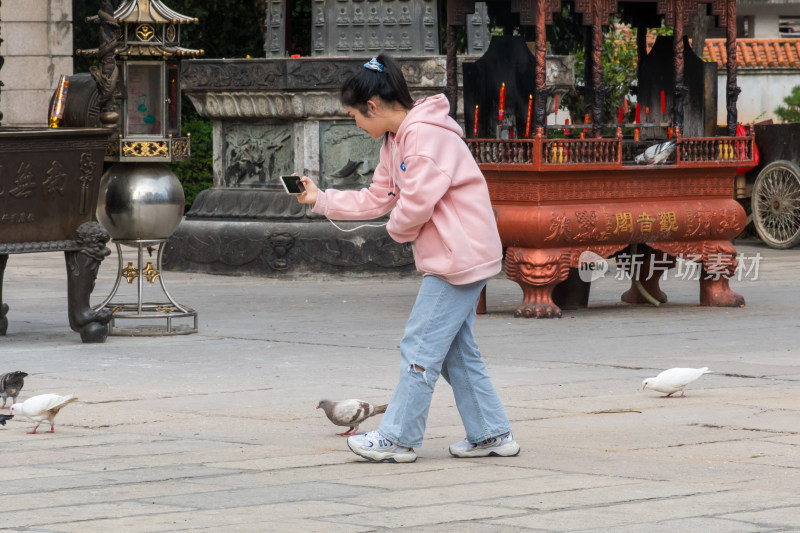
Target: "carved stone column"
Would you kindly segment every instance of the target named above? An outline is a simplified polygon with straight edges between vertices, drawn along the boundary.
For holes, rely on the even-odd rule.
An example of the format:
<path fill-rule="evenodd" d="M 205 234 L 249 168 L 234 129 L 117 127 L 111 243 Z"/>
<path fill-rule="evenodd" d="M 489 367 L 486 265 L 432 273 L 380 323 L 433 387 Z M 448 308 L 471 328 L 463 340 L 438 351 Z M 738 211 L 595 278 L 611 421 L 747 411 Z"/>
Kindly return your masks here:
<path fill-rule="evenodd" d="M 488 14 L 488 8 L 486 2 L 475 2 L 475 11 L 472 15 L 467 15 L 466 29 L 467 33 L 467 54 L 474 55 L 481 55 L 488 50 L 490 36 L 488 28 L 489 19 Z"/>
<path fill-rule="evenodd" d="M 285 31 L 286 25 L 286 16 L 287 2 L 284 0 L 268 0 L 266 7 L 265 33 L 264 40 L 264 47 L 267 57 L 282 57 L 286 55 L 286 49 L 285 45 L 286 39 Z"/>

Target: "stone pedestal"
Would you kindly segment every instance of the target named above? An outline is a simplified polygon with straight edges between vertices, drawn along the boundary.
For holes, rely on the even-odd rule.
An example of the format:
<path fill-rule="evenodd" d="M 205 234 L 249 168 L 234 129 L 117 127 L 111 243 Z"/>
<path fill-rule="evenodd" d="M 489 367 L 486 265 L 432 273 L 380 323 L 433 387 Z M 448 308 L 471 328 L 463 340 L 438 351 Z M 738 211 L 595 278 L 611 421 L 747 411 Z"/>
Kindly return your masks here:
<path fill-rule="evenodd" d="M 383 228 L 365 227 L 356 231 L 344 232 L 281 191 L 250 189 L 210 189 L 200 193 L 185 220 L 171 238 L 165 253 L 164 267 L 172 270 L 197 271 L 218 274 L 253 275 L 294 278 L 323 275 L 355 277 L 388 274 L 395 275 L 412 274 L 415 270 L 410 247 L 396 244 Z M 337 222 L 342 229 L 351 229 L 363 223 Z"/>

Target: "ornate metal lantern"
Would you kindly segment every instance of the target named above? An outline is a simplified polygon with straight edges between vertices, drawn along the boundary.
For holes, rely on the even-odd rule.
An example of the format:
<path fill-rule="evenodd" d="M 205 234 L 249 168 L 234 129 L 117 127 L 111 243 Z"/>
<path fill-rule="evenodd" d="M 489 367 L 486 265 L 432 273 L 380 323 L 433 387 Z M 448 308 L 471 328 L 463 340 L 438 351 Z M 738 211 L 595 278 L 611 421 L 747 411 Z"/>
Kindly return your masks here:
<path fill-rule="evenodd" d="M 195 311 L 176 302 L 167 292 L 161 272 L 161 260 L 164 246 L 182 219 L 185 200 L 182 186 L 177 178 L 163 163 L 190 159 L 190 138 L 180 136 L 180 58 L 201 56 L 204 52 L 180 47 L 180 29 L 183 24 L 196 23 L 197 19 L 174 12 L 159 0 L 125 0 L 114 10 L 111 0 L 104 0 L 98 16 L 90 18 L 101 25 L 101 45 L 97 49 L 78 52 L 100 57 L 100 66 L 90 69 L 99 89 L 100 122 L 118 129 L 119 136 L 110 142 L 105 160 L 116 163 L 106 171 L 101 181 L 96 217 L 110 233 L 117 247 L 119 262 L 118 278 L 112 292 L 99 307 L 109 306 L 112 310 L 111 333 L 115 334 L 115 321 L 122 318 L 151 319 L 166 319 L 166 329 L 149 327 L 116 331 L 120 334 L 135 335 L 189 333 L 197 331 L 197 315 Z M 122 278 L 129 283 L 138 280 L 138 302 L 131 304 L 113 303 Z M 152 283 L 158 278 L 168 303 L 143 303 L 143 278 Z M 121 245 L 138 248 L 137 267 L 130 263 L 123 268 Z M 174 328 L 171 318 L 190 317 L 194 319 L 194 327 Z M 143 265 L 145 249 L 151 253 L 157 248 L 157 264 Z"/>
<path fill-rule="evenodd" d="M 103 43 L 98 49 L 78 51 L 79 54 L 101 57 L 101 68 L 92 73 L 97 78 L 103 78 L 113 93 L 119 110 L 118 121 L 119 138 L 111 143 L 106 157 L 107 161 L 134 161 L 163 162 L 182 161 L 190 158 L 190 138 L 180 137 L 180 58 L 201 56 L 205 51 L 180 47 L 180 33 L 182 25 L 199 22 L 196 18 L 188 17 L 171 10 L 159 0 L 126 0 L 110 16 L 101 11 L 99 15 L 90 19 L 110 27 L 112 40 Z M 103 71 L 103 55 L 112 55 L 118 69 L 116 74 Z"/>

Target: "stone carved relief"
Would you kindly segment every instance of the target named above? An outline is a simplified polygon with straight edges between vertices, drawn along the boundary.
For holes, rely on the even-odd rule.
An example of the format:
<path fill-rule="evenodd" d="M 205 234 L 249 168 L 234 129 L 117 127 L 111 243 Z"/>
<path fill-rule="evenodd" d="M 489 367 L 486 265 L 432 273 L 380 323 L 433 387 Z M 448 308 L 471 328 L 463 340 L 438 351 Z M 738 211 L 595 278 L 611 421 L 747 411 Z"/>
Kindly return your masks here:
<path fill-rule="evenodd" d="M 336 19 L 336 26 L 347 26 L 351 23 L 347 11 L 347 7 L 340 7 L 338 11 L 338 15 Z"/>
<path fill-rule="evenodd" d="M 364 49 L 373 50 L 390 50 L 400 56 L 433 55 L 439 51 L 439 37 L 436 28 L 437 11 L 435 2 L 427 0 L 404 0 L 397 2 L 390 0 L 371 0 L 365 3 L 361 0 L 327 0 L 314 4 L 314 26 L 312 54 L 316 56 L 331 55 L 348 55 L 360 57 L 364 55 Z M 356 34 L 360 34 L 359 46 L 355 46 Z M 367 33 L 362 30 L 365 25 L 371 27 Z M 331 26 L 323 21 L 335 21 Z M 398 26 L 402 27 L 401 31 L 396 30 Z"/>
<path fill-rule="evenodd" d="M 370 50 L 379 50 L 381 47 L 380 42 L 377 31 L 371 31 L 370 33 L 370 37 L 369 44 L 368 46 Z"/>
<path fill-rule="evenodd" d="M 267 239 L 271 247 L 272 252 L 268 260 L 269 267 L 280 271 L 288 269 L 290 265 L 288 256 L 289 252 L 295 243 L 295 237 L 291 234 L 287 232 L 269 234 Z"/>
<path fill-rule="evenodd" d="M 373 6 L 374 7 L 370 7 L 370 15 L 368 20 L 368 24 L 371 25 L 380 25 L 381 21 L 379 17 L 378 16 L 378 8 Z"/>
<path fill-rule="evenodd" d="M 231 228 L 222 227 L 221 238 L 219 242 L 219 256 L 221 261 L 227 265 L 234 267 L 238 267 L 249 264 L 258 258 L 261 254 L 264 248 L 264 243 L 260 240 L 246 234 L 242 235 Z"/>
<path fill-rule="evenodd" d="M 332 240 L 308 238 L 303 241 L 304 246 L 302 250 L 303 255 L 326 266 L 323 271 L 328 270 L 335 271 L 343 267 L 351 269 L 357 266 L 361 268 L 372 266 L 387 268 L 395 268 L 399 266 L 412 266 L 414 262 L 411 251 L 395 242 L 387 235 L 370 237 L 364 244 L 345 239 Z"/>
<path fill-rule="evenodd" d="M 181 81 L 182 87 L 185 92 L 206 89 L 237 89 L 256 88 L 261 89 L 282 88 L 284 84 L 284 73 L 279 62 L 258 62 L 250 60 L 245 60 L 241 63 L 221 60 L 219 63 L 198 63 L 182 62 Z"/>
<path fill-rule="evenodd" d="M 337 51 L 345 51 L 349 50 L 348 42 L 348 38 L 346 33 L 342 32 L 339 37 L 339 41 L 337 47 Z"/>
<path fill-rule="evenodd" d="M 373 139 L 350 123 L 338 123 L 320 124 L 320 135 L 321 157 L 320 163 L 321 175 L 321 187 L 350 188 L 359 188 L 368 185 L 379 160 L 380 140 Z"/>
<path fill-rule="evenodd" d="M 362 67 L 363 62 L 335 61 L 327 61 L 316 63 L 308 61 L 298 61 L 287 65 L 286 80 L 286 88 L 306 89 L 311 88 L 333 88 L 338 89 L 345 80 L 358 68 Z"/>
<path fill-rule="evenodd" d="M 271 16 L 270 25 L 277 28 L 281 26 L 283 22 L 282 21 L 283 14 L 282 13 L 282 8 L 280 3 L 274 3 L 271 7 Z"/>
<path fill-rule="evenodd" d="M 390 272 L 394 275 L 414 272 L 413 255 L 409 249 L 395 242 L 386 234 L 385 229 L 369 228 L 355 235 L 340 232 L 328 224 L 314 230 L 307 224 L 290 225 L 277 221 L 251 225 L 242 230 L 231 225 L 183 224 L 171 238 L 166 253 L 166 260 L 174 270 L 209 270 L 214 272 L 235 274 L 254 273 L 262 275 L 293 273 L 299 274 L 310 273 L 316 277 L 321 273 L 348 274 L 364 272 L 372 276 L 382 271 Z"/>
<path fill-rule="evenodd" d="M 434 25 L 436 20 L 433 10 L 433 6 L 427 5 L 425 8 L 423 19 L 423 25 L 427 26 Z"/>
<path fill-rule="evenodd" d="M 359 50 L 364 50 L 364 41 L 361 33 L 357 32 L 354 37 L 353 43 L 352 50 L 356 51 Z"/>
<path fill-rule="evenodd" d="M 278 176 L 282 174 L 291 174 L 293 167 L 292 133 L 287 125 L 253 124 L 237 123 L 227 125 L 224 136 L 225 156 L 225 181 L 227 187 L 262 187 L 269 185 L 275 188 L 279 188 Z"/>
<path fill-rule="evenodd" d="M 355 26 L 360 26 L 365 24 L 365 20 L 363 14 L 362 7 L 354 7 L 353 19 L 352 24 Z"/>
<path fill-rule="evenodd" d="M 386 35 L 384 42 L 384 48 L 387 50 L 393 50 L 397 47 L 396 46 L 393 34 L 390 30 Z"/>
<path fill-rule="evenodd" d="M 400 50 L 411 50 L 412 48 L 410 38 L 408 32 L 403 32 L 401 35 L 399 47 Z"/>
<path fill-rule="evenodd" d="M 425 51 L 430 52 L 436 52 L 436 40 L 432 31 L 426 31 L 424 46 Z"/>

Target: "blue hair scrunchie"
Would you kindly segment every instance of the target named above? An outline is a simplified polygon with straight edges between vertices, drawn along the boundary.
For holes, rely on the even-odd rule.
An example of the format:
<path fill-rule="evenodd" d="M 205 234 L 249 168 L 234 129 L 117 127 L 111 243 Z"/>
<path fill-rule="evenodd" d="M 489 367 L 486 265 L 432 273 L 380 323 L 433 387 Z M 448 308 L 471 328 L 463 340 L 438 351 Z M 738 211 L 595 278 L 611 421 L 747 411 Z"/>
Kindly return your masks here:
<path fill-rule="evenodd" d="M 378 62 L 374 56 L 373 58 L 362 66 L 366 69 L 371 70 L 379 72 L 384 72 L 384 65 Z"/>

